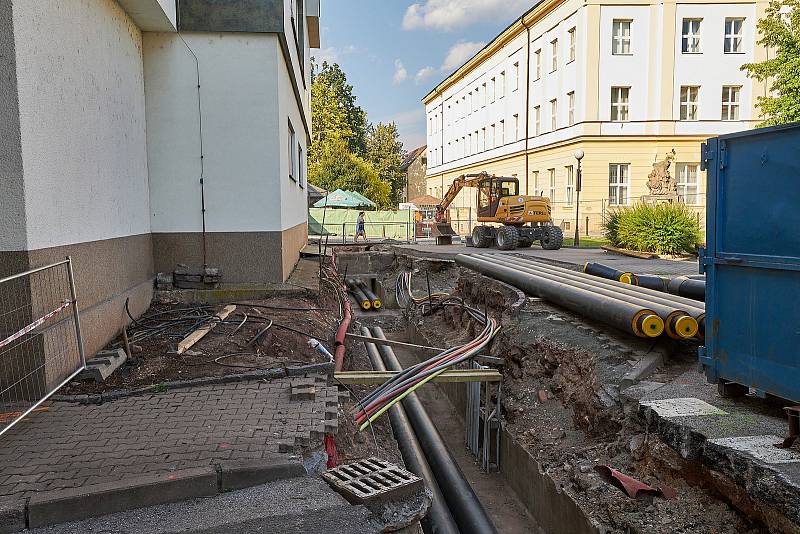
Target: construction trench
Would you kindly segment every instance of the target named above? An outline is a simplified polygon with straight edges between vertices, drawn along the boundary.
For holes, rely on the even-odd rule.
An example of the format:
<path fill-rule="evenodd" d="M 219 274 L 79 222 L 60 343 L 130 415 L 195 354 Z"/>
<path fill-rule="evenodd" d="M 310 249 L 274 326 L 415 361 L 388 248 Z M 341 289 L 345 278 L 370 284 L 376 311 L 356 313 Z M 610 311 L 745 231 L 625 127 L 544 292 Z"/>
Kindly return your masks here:
<path fill-rule="evenodd" d="M 371 247 L 337 247 L 334 254 L 337 269 L 349 278 L 363 280 L 382 300 L 381 310 L 364 310 L 355 303 L 344 371 L 393 369 L 385 354 L 392 351 L 405 369 L 431 357 L 432 352 L 423 347 L 457 347 L 478 336 L 482 325 L 461 306 L 425 306 L 426 296 L 439 293 L 456 296 L 502 326 L 483 355 L 497 359 L 483 367 L 501 370 L 500 422 L 483 425 L 499 398 L 495 383 L 478 385 L 478 414 L 470 421 L 470 403 L 475 407 L 475 385 L 436 381 L 416 390 L 417 400 L 400 403 L 406 411 L 422 404 L 487 517 L 497 532 L 712 532 L 716 533 L 797 532 L 797 524 L 768 503 L 759 502 L 730 479 L 675 450 L 656 433 L 641 414 L 636 398 L 625 395 L 626 388 L 653 382 L 670 383 L 696 371 L 696 351 L 703 333 L 703 303 L 653 291 L 651 302 L 640 302 L 635 295 L 612 304 L 602 299 L 605 289 L 589 287 L 575 276 L 577 291 L 591 291 L 600 302 L 582 306 L 561 296 L 547 299 L 524 294 L 525 282 L 512 277 L 510 265 L 552 281 L 571 274 L 548 265 L 536 266 L 508 256 L 492 268 L 487 256 L 449 260 L 415 256 L 413 252 L 382 245 Z M 368 396 L 371 387 L 355 388 L 348 404 L 342 407 L 342 420 L 336 440 L 340 463 L 375 454 L 401 463 L 406 456 L 386 449 L 392 430 L 404 451 L 402 415 L 386 414 L 360 433 L 352 415 L 360 411 L 357 400 Z M 434 524 L 423 523 L 426 532 L 490 532 L 447 520 L 465 512 L 457 502 L 455 510 L 445 494 L 445 510 Z M 396 289 L 410 274 L 413 301 L 398 303 Z M 628 476 L 644 489 L 634 499 L 621 489 Z M 408 345 L 381 346 L 362 339 L 382 336 Z M 434 472 L 439 487 L 451 488 L 454 482 Z M 586 318 L 593 312 L 605 318 L 606 324 Z M 469 426 L 478 440 L 471 452 Z M 404 462 L 411 471 L 420 474 L 419 467 Z M 654 332 L 645 332 L 655 322 Z"/>

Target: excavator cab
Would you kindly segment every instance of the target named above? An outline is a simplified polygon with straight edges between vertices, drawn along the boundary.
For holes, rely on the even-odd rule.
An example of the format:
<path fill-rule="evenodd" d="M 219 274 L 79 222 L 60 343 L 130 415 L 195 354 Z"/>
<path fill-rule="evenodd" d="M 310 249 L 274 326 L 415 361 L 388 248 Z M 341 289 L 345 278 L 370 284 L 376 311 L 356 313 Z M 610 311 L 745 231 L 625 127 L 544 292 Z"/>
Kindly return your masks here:
<path fill-rule="evenodd" d="M 519 196 L 519 181 L 515 178 L 498 177 L 492 176 L 488 176 L 479 182 L 478 187 L 478 217 L 495 217 L 502 198 L 515 196 Z"/>

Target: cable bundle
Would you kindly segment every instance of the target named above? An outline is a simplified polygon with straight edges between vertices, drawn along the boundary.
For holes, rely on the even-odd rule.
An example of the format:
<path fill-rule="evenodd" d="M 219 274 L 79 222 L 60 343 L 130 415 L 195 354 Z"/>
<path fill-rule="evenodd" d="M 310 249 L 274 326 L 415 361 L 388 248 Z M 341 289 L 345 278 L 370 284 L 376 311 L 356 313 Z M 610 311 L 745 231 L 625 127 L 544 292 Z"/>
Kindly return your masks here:
<path fill-rule="evenodd" d="M 438 301 L 450 297 L 449 293 L 440 292 L 432 293 L 429 298 L 427 295 L 423 297 L 414 297 L 412 290 L 412 271 L 400 273 L 397 277 L 395 290 L 397 302 L 402 308 L 406 308 L 411 302 L 418 306 L 432 300 L 435 305 Z"/>

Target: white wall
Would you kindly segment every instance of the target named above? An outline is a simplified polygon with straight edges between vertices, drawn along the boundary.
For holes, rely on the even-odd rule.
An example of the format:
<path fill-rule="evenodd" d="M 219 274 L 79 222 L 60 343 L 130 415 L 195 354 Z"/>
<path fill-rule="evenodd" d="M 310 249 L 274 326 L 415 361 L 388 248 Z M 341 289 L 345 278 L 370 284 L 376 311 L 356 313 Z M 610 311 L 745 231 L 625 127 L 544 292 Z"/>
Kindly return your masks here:
<path fill-rule="evenodd" d="M 141 32 L 114 0 L 89 0 L 65 2 L 61 0 L 16 0 L 13 5 L 25 193 L 28 250 L 146 233 L 150 231 L 145 134 L 145 105 L 142 67 Z"/>
<path fill-rule="evenodd" d="M 198 57 L 200 69 L 205 174 L 206 223 L 208 232 L 278 231 L 287 227 L 282 220 L 281 189 L 283 159 L 288 157 L 285 143 L 280 143 L 288 118 L 279 112 L 279 80 L 286 77 L 280 75 L 280 49 L 277 36 L 272 34 L 226 33 L 184 33 L 183 37 Z M 195 64 L 192 56 L 176 33 L 146 33 L 144 41 L 145 87 L 147 99 L 147 141 L 150 182 L 152 232 L 201 232 L 199 133 Z"/>

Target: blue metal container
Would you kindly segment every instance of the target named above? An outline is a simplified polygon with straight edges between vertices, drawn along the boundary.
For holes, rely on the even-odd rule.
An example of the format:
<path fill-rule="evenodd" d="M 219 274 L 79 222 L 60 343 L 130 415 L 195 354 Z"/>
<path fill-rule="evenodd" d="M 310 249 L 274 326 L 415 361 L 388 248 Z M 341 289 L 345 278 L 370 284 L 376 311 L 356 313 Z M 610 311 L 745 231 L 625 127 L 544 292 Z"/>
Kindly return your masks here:
<path fill-rule="evenodd" d="M 790 125 L 759 129 L 712 138 L 702 145 L 702 167 L 707 170 L 707 248 L 700 253 L 700 271 L 706 273 L 706 340 L 699 352 L 699 361 L 709 381 L 724 384 L 728 382 L 754 388 L 759 395 L 770 394 L 793 401 L 800 401 L 800 122 Z"/>

